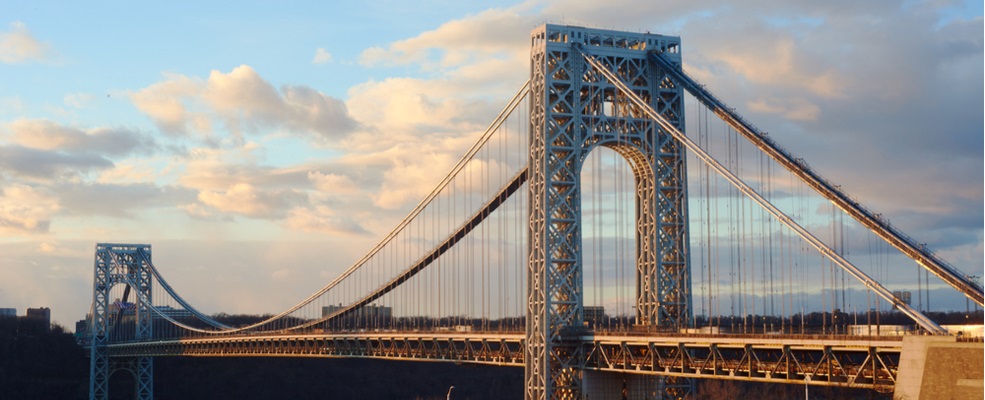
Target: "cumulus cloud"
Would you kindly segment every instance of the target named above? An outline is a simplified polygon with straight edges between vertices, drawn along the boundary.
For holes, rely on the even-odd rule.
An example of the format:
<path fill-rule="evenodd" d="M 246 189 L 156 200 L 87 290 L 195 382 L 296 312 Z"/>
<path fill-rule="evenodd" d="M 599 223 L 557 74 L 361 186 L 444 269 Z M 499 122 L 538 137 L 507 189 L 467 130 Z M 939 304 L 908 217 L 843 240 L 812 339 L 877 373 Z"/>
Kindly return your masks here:
<path fill-rule="evenodd" d="M 311 62 L 313 64 L 325 64 L 331 62 L 333 59 L 333 55 L 323 48 L 319 47 L 316 51 L 315 55 Z"/>
<path fill-rule="evenodd" d="M 394 161 L 394 165 L 384 173 L 384 181 L 379 191 L 374 196 L 374 201 L 379 207 L 391 209 L 402 207 L 420 200 L 425 197 L 435 185 L 451 168 L 457 160 L 448 152 L 439 153 L 423 154 L 423 157 L 410 158 Z"/>
<path fill-rule="evenodd" d="M 76 180 L 82 175 L 98 170 L 112 168 L 113 162 L 103 157 L 89 154 L 70 154 L 58 151 L 40 150 L 15 145 L 5 146 L 0 144 L 0 174 L 6 173 L 25 178 L 48 180 L 56 179 L 71 180 Z"/>
<path fill-rule="evenodd" d="M 492 110 L 496 107 L 489 102 L 478 99 L 471 99 L 461 92 L 465 85 L 461 82 L 407 78 L 391 78 L 378 82 L 369 82 L 355 86 L 350 90 L 348 103 L 354 118 L 364 122 L 365 130 L 371 130 L 378 138 L 369 143 L 378 147 L 383 140 L 385 149 L 388 143 L 405 143 L 409 136 L 429 135 L 432 139 L 436 136 L 461 135 L 462 133 L 484 128 L 495 115 Z"/>
<path fill-rule="evenodd" d="M 434 30 L 425 32 L 415 37 L 397 41 L 386 47 L 375 47 L 365 50 L 360 56 L 360 63 L 367 66 L 387 65 L 419 64 L 429 68 L 452 67 L 475 62 L 479 58 L 489 56 L 504 57 L 523 56 L 530 52 L 526 45 L 529 40 L 529 33 L 538 17 L 533 15 L 522 15 L 511 9 L 497 9 L 493 8 L 466 18 L 447 22 Z M 432 56 L 432 51 L 440 54 L 435 61 Z"/>
<path fill-rule="evenodd" d="M 0 62 L 10 64 L 22 63 L 30 61 L 48 61 L 51 56 L 51 49 L 49 45 L 40 41 L 34 37 L 23 22 L 15 21 L 10 24 L 10 30 L 5 32 L 0 32 Z"/>
<path fill-rule="evenodd" d="M 211 133 L 211 126 L 207 118 L 203 115 L 195 115 L 186 109 L 185 103 L 195 100 L 200 93 L 203 83 L 199 80 L 176 74 L 165 74 L 165 80 L 151 85 L 130 95 L 131 99 L 138 109 L 152 118 L 159 128 L 166 132 L 185 133 L 191 124 L 195 130 Z"/>
<path fill-rule="evenodd" d="M 12 235 L 43 233 L 48 231 L 52 217 L 60 208 L 57 198 L 43 189 L 37 188 L 22 184 L 11 184 L 0 189 L 0 233 Z"/>
<path fill-rule="evenodd" d="M 305 200 L 304 194 L 290 190 L 262 190 L 248 183 L 237 183 L 222 191 L 207 190 L 199 192 L 198 198 L 202 203 L 225 213 L 239 214 L 244 216 L 262 218 L 270 218 L 280 216 L 283 210 L 288 208 L 292 204 L 298 203 Z"/>
<path fill-rule="evenodd" d="M 370 232 L 360 223 L 380 216 L 369 196 L 376 187 L 372 182 L 378 179 L 372 178 L 355 180 L 344 174 L 373 172 L 358 168 L 349 168 L 335 162 L 323 165 L 306 165 L 284 168 L 245 164 L 221 166 L 215 163 L 181 179 L 186 184 L 199 187 L 197 202 L 180 206 L 189 216 L 200 219 L 222 220 L 237 217 L 271 220 L 293 231 L 342 236 L 364 236 Z M 206 165 L 202 162 L 196 168 Z"/>
<path fill-rule="evenodd" d="M 795 121 L 816 121 L 820 113 L 820 108 L 809 101 L 802 98 L 784 99 L 785 100 L 761 98 L 749 101 L 747 105 L 751 111 L 766 114 L 777 114 L 787 119 Z"/>
<path fill-rule="evenodd" d="M 318 141 L 329 141 L 339 139 L 355 127 L 355 123 L 349 116 L 345 103 L 306 86 L 282 86 L 279 90 L 264 79 L 252 68 L 242 64 L 228 73 L 212 70 L 207 79 L 199 79 L 175 74 L 166 75 L 164 81 L 152 85 L 131 94 L 131 99 L 138 109 L 153 119 L 162 130 L 175 134 L 194 133 L 213 140 L 218 132 L 228 132 L 238 137 L 251 133 L 262 133 L 263 129 L 285 130 L 299 134 L 312 135 Z"/>
<path fill-rule="evenodd" d="M 352 179 L 347 176 L 333 173 L 324 173 L 320 171 L 309 171 L 307 176 L 317 190 L 323 193 L 334 195 L 351 195 L 359 192 L 359 187 Z"/>
<path fill-rule="evenodd" d="M 107 156 L 124 156 L 132 154 L 148 154 L 156 150 L 157 146 L 153 138 L 138 132 L 119 128 L 95 128 L 85 130 L 59 124 L 49 120 L 30 120 L 20 119 L 6 125 L 7 138 L 10 142 L 34 149 L 54 151 L 62 151 L 75 154 L 95 154 Z"/>
<path fill-rule="evenodd" d="M 283 216 L 290 208 L 306 199 L 304 193 L 296 189 L 297 183 L 306 183 L 306 177 L 300 172 L 292 174 L 269 167 L 260 166 L 254 153 L 258 147 L 254 144 L 250 143 L 240 148 L 227 150 L 200 148 L 193 149 L 184 163 L 184 171 L 179 174 L 178 183 L 184 187 L 197 192 L 197 203 L 180 206 L 190 215 L 197 217 L 214 217 L 218 215 L 237 215 L 246 217 L 270 219 Z"/>
<path fill-rule="evenodd" d="M 61 207 L 61 213 L 70 216 L 106 216 L 120 218 L 135 218 L 141 212 L 153 209 L 165 209 L 172 208 L 176 204 L 182 204 L 195 200 L 195 194 L 193 190 L 172 185 L 160 185 L 150 182 L 116 183 L 84 182 L 62 182 L 50 186 L 51 190 L 59 196 Z"/>
<path fill-rule="evenodd" d="M 308 232 L 314 232 L 333 235 L 369 235 L 370 233 L 351 217 L 343 215 L 331 207 L 323 206 L 315 206 L 313 207 L 295 208 L 290 211 L 286 219 L 285 224 L 290 229 Z"/>

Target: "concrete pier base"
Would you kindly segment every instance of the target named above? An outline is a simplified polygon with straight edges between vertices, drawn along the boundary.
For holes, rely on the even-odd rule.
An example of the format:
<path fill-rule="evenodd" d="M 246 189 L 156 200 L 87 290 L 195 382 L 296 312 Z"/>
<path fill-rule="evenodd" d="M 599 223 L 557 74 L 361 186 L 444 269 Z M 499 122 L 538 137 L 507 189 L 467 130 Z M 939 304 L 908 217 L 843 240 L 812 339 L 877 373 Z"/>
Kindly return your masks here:
<path fill-rule="evenodd" d="M 893 400 L 958 399 L 982 399 L 985 388 L 985 353 L 982 342 L 971 343 L 957 342 L 954 336 L 905 336 L 900 357 L 899 369 Z"/>

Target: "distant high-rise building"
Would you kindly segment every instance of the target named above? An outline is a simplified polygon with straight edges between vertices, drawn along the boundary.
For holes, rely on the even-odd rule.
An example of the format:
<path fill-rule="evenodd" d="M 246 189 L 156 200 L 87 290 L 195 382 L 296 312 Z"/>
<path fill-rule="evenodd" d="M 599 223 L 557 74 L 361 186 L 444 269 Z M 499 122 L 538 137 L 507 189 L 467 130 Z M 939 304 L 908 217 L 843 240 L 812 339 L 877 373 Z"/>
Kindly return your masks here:
<path fill-rule="evenodd" d="M 76 322 L 75 327 L 75 336 L 78 338 L 84 337 L 88 332 L 88 328 L 89 322 L 87 319 L 83 319 Z"/>
<path fill-rule="evenodd" d="M 603 306 L 583 306 L 584 313 L 584 317 L 585 321 L 590 327 L 604 323 L 606 318 L 605 314 L 605 310 Z"/>
<path fill-rule="evenodd" d="M 41 307 L 39 308 L 28 308 L 26 313 L 26 317 L 39 319 L 44 321 L 44 327 L 45 331 L 50 331 L 50 309 L 47 307 Z"/>
<path fill-rule="evenodd" d="M 910 291 L 894 291 L 893 296 L 902 303 L 907 305 L 911 305 L 912 295 Z M 896 308 L 895 304 L 893 308 Z"/>
<path fill-rule="evenodd" d="M 172 318 L 189 318 L 194 316 L 190 311 L 185 309 L 179 308 L 174 308 L 170 306 L 156 306 L 157 310 L 162 314 Z M 161 317 L 154 313 L 151 317 L 156 319 Z"/>
<path fill-rule="evenodd" d="M 16 309 L 14 308 L 0 308 L 0 317 L 16 317 Z"/>

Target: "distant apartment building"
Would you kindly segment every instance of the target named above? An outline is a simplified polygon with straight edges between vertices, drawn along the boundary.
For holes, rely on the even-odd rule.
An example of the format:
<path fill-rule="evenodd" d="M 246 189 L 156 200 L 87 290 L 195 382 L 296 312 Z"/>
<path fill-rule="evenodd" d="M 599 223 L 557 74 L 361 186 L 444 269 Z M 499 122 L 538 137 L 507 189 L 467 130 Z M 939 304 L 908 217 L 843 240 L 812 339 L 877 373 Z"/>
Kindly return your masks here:
<path fill-rule="evenodd" d="M 89 320 L 87 319 L 83 319 L 76 322 L 75 327 L 75 335 L 77 339 L 84 337 L 88 334 Z"/>
<path fill-rule="evenodd" d="M 605 310 L 603 306 L 586 306 L 582 309 L 584 310 L 584 319 L 586 323 L 589 327 L 593 327 L 604 323 L 606 319 Z"/>
<path fill-rule="evenodd" d="M 894 298 L 907 305 L 911 305 L 912 295 L 910 291 L 893 291 Z M 896 305 L 893 306 L 896 308 Z"/>
<path fill-rule="evenodd" d="M 16 309 L 14 308 L 0 308 L 0 317 L 16 317 Z"/>
<path fill-rule="evenodd" d="M 131 320 L 137 315 L 137 304 L 132 302 L 123 302 L 118 299 L 109 305 L 108 310 L 109 318 L 113 319 L 120 315 L 122 320 Z M 181 308 L 175 308 L 166 306 L 155 306 L 157 312 L 151 312 L 151 318 L 156 319 L 164 318 L 161 315 L 175 319 L 190 318 L 194 316 L 189 310 Z"/>
<path fill-rule="evenodd" d="M 44 321 L 44 327 L 45 331 L 50 331 L 50 325 L 51 321 L 50 314 L 50 309 L 47 307 L 42 307 L 38 308 L 28 308 L 26 314 L 27 318 L 35 318 Z"/>

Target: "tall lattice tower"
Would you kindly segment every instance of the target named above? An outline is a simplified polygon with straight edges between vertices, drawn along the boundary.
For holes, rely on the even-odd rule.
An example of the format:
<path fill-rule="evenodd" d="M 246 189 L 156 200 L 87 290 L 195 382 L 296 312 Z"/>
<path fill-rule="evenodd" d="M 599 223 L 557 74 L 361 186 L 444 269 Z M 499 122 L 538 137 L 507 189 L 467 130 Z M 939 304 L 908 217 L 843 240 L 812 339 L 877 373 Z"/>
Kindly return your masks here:
<path fill-rule="evenodd" d="M 691 325 L 685 169 L 685 149 L 629 103 L 628 99 L 584 60 L 586 55 L 598 60 L 672 123 L 683 131 L 683 92 L 659 67 L 648 61 L 647 51 L 661 51 L 679 63 L 680 38 L 547 24 L 532 32 L 531 69 L 530 205 L 525 390 L 526 399 L 583 398 L 585 377 L 579 368 L 585 360 L 580 342 L 586 331 L 584 327 L 582 258 L 581 169 L 587 155 L 600 145 L 614 150 L 628 161 L 635 176 L 636 206 L 636 324 L 677 329 Z M 674 393 L 661 383 L 659 392 Z"/>
<path fill-rule="evenodd" d="M 153 398 L 153 358 L 148 356 L 122 357 L 110 357 L 107 346 L 111 341 L 120 339 L 111 337 L 114 333 L 112 327 L 122 319 L 123 313 L 118 311 L 128 302 L 131 290 L 134 294 L 134 330 L 132 340 L 148 340 L 152 338 L 153 319 L 151 314 L 152 292 L 151 246 L 146 244 L 109 244 L 101 243 L 96 245 L 94 268 L 93 296 L 91 322 L 89 334 L 90 346 L 90 400 L 104 400 L 109 398 L 109 378 L 116 371 L 122 370 L 131 372 L 135 379 L 135 398 L 139 400 L 149 400 Z M 110 294 L 113 287 L 119 284 L 127 285 L 120 305 L 116 305 L 118 313 L 114 315 L 110 305 Z"/>

